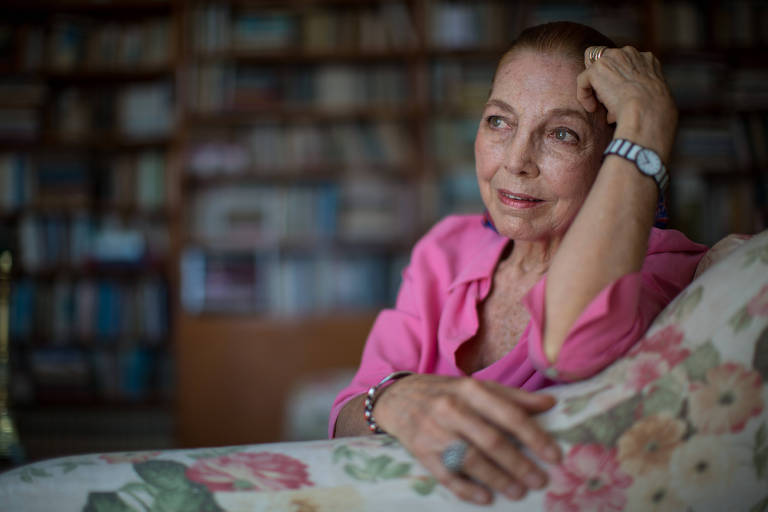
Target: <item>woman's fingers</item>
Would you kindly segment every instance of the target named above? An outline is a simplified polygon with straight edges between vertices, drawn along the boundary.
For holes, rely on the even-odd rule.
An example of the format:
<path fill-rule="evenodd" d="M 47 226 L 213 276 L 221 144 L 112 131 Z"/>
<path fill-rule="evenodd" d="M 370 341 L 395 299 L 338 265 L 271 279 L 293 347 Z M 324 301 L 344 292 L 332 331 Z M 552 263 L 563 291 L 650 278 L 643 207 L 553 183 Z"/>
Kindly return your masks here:
<path fill-rule="evenodd" d="M 591 77 L 589 73 L 589 69 L 588 69 L 578 75 L 577 80 L 577 92 L 576 90 L 577 99 L 587 112 L 594 112 L 597 110 L 599 103 L 591 82 Z"/>
<path fill-rule="evenodd" d="M 465 441 L 454 427 L 452 413 L 448 413 L 448 418 L 434 418 L 426 423 L 415 438 L 401 441 L 411 452 L 441 484 L 446 487 L 462 500 L 483 504 L 490 503 L 493 499 L 493 491 L 500 492 L 512 500 L 519 499 L 525 495 L 526 489 L 512 476 L 489 459 L 469 440 Z M 459 457 L 460 471 L 446 467 L 443 457 L 446 450 L 457 444 L 465 443 L 466 448 Z"/>
<path fill-rule="evenodd" d="M 414 376 L 395 385 L 382 396 L 375 413 L 380 424 L 399 439 L 407 449 L 427 467 L 437 479 L 461 498 L 479 503 L 487 503 L 492 497 L 491 491 L 499 492 L 511 499 L 519 499 L 528 488 L 541 488 L 547 481 L 547 474 L 518 448 L 521 443 L 544 460 L 556 463 L 560 458 L 559 448 L 529 415 L 546 410 L 554 404 L 553 397 L 511 389 L 492 382 L 482 382 L 467 378 L 460 379 L 434 376 Z M 443 465 L 442 456 L 445 449 L 461 439 L 467 443 L 461 466 L 462 474 L 453 473 Z"/>
<path fill-rule="evenodd" d="M 512 483 L 513 479 L 523 483 L 526 487 L 538 489 L 546 485 L 547 477 L 545 472 L 518 450 L 514 440 L 497 426 L 475 414 L 475 404 L 451 403 L 444 401 L 440 407 L 440 413 L 446 425 L 458 433 L 460 437 L 467 440 L 476 453 L 480 454 L 493 463 L 498 469 L 494 472 L 490 470 L 481 458 L 477 458 L 477 466 L 474 466 L 471 460 L 466 461 L 464 468 L 470 475 L 480 478 L 483 483 L 502 492 Z M 515 421 L 520 422 L 531 421 L 523 412 Z M 508 476 L 504 481 L 498 475 L 500 469 Z M 492 480 L 487 480 L 483 477 L 492 478 Z"/>
<path fill-rule="evenodd" d="M 554 399 L 547 395 L 539 395 L 521 390 L 509 390 L 491 383 L 469 380 L 463 383 L 463 391 L 466 401 L 477 413 L 495 426 L 495 432 L 505 432 L 511 434 L 525 446 L 542 459 L 552 463 L 559 463 L 561 455 L 560 448 L 554 440 L 530 417 L 529 412 L 540 412 L 550 408 L 554 403 Z M 494 445 L 500 441 L 492 437 L 490 432 L 486 430 L 487 437 L 485 443 L 488 449 L 495 450 Z"/>

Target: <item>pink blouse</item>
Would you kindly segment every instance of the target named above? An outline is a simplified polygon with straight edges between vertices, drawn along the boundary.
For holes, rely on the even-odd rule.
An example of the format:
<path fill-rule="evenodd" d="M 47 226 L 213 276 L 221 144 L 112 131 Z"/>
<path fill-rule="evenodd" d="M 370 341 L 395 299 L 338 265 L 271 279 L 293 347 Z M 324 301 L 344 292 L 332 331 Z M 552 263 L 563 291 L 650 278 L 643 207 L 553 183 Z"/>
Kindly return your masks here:
<path fill-rule="evenodd" d="M 378 315 L 367 340 L 359 369 L 350 384 L 340 392 L 333 404 L 329 425 L 329 436 L 333 437 L 337 415 L 345 404 L 393 371 L 402 370 L 451 376 L 467 376 L 457 365 L 455 355 L 461 345 L 475 336 L 479 325 L 478 306 L 489 294 L 496 265 L 510 240 L 483 225 L 482 215 L 449 216 L 431 229 L 414 247 L 409 266 L 403 271 L 403 280 L 394 309 L 385 309 Z M 657 314 L 692 280 L 697 264 L 707 250 L 706 246 L 694 243 L 678 231 L 652 228 L 648 250 L 641 271 L 623 276 L 604 288 L 592 301 L 572 327 L 554 365 L 549 363 L 543 351 L 542 329 L 544 322 L 546 275 L 525 296 L 524 303 L 530 314 L 530 321 L 515 347 L 498 361 L 472 374 L 473 379 L 490 380 L 531 391 L 540 389 L 556 382 L 583 379 L 596 373 L 626 352 L 641 337 Z"/>

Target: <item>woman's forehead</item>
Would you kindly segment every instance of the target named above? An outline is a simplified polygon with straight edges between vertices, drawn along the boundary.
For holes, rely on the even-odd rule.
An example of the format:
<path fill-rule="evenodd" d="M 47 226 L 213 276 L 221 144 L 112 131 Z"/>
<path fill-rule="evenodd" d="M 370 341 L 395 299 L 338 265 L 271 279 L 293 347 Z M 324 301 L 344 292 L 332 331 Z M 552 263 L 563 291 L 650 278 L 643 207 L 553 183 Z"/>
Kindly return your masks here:
<path fill-rule="evenodd" d="M 577 102 L 576 95 L 576 79 L 585 68 L 573 59 L 553 54 L 547 54 L 523 50 L 505 58 L 499 67 L 493 85 L 492 96 L 496 93 L 504 95 L 533 95 L 562 100 L 570 98 Z"/>
<path fill-rule="evenodd" d="M 547 110 L 584 110 L 576 96 L 577 77 L 583 69 L 574 59 L 552 54 L 544 54 L 531 51 L 520 51 L 504 59 L 499 68 L 494 81 L 490 99 L 506 102 L 516 110 L 528 107 L 543 108 Z"/>

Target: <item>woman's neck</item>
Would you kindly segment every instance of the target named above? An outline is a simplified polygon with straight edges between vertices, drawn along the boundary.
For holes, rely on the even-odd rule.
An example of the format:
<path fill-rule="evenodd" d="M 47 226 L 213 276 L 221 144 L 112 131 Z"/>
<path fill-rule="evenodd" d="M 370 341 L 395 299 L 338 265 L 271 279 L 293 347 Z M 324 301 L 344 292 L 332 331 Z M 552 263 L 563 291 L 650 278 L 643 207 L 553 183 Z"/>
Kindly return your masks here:
<path fill-rule="evenodd" d="M 514 240 L 512 251 L 503 263 L 505 267 L 524 273 L 535 273 L 539 275 L 545 274 L 548 270 L 552 259 L 562 239 L 557 237 L 533 241 L 528 241 Z"/>

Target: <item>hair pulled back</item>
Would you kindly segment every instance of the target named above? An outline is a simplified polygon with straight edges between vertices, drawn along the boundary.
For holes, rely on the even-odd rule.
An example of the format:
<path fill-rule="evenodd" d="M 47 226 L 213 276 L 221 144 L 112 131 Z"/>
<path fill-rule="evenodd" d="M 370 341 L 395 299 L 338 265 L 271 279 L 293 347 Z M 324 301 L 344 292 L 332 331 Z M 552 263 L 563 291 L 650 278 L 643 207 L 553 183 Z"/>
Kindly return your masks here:
<path fill-rule="evenodd" d="M 513 52 L 521 50 L 530 50 L 542 53 L 552 53 L 567 57 L 571 57 L 583 62 L 585 50 L 591 46 L 599 46 L 616 47 L 615 43 L 609 38 L 592 27 L 578 23 L 566 21 L 558 21 L 525 28 L 512 43 L 505 56 Z"/>

